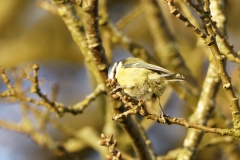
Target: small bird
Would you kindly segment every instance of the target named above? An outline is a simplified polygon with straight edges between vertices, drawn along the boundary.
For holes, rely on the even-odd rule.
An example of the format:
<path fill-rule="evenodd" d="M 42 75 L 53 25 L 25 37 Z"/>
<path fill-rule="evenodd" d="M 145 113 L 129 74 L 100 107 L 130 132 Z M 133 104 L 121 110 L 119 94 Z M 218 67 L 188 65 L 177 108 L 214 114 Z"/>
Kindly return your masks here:
<path fill-rule="evenodd" d="M 161 67 L 144 62 L 142 59 L 130 57 L 131 58 L 124 59 L 114 63 L 109 69 L 108 72 L 108 78 L 114 80 L 116 80 L 117 84 L 116 88 L 109 93 L 113 93 L 121 89 L 126 94 L 132 98 L 138 101 L 146 102 L 147 101 L 158 98 L 159 101 L 159 99 L 165 90 L 168 83 L 174 81 L 181 81 L 186 79 L 183 75 L 176 73 L 174 73 L 168 70 Z M 160 108 L 162 109 L 161 106 L 160 104 Z"/>

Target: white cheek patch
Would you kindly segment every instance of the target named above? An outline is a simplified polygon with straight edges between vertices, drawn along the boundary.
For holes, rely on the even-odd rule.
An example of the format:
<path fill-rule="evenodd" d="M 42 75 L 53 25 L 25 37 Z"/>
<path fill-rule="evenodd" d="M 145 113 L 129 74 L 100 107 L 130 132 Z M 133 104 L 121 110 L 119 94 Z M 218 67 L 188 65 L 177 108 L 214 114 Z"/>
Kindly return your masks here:
<path fill-rule="evenodd" d="M 117 62 L 115 63 L 111 66 L 109 67 L 108 72 L 108 78 L 110 79 L 114 79 L 116 67 L 117 66 Z"/>
<path fill-rule="evenodd" d="M 122 61 L 119 61 L 117 65 L 116 70 L 115 77 L 113 78 L 117 79 L 118 73 L 120 69 L 122 66 Z"/>
<path fill-rule="evenodd" d="M 122 62 L 120 61 L 115 63 L 111 66 L 110 67 L 108 71 L 108 78 L 111 79 L 116 79 L 118 74 L 119 69 L 122 67 Z"/>

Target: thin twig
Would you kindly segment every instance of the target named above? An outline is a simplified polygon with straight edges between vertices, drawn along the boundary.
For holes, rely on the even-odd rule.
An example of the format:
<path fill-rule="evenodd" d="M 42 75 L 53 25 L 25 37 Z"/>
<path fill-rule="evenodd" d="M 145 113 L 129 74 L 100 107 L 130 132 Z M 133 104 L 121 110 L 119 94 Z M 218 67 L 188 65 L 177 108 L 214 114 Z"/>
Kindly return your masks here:
<path fill-rule="evenodd" d="M 121 30 L 125 26 L 135 18 L 141 13 L 142 13 L 143 10 L 141 5 L 140 5 L 136 7 L 132 10 L 132 11 L 123 17 L 116 23 L 116 27 Z"/>
<path fill-rule="evenodd" d="M 68 112 L 73 114 L 77 114 L 82 113 L 85 108 L 98 96 L 104 92 L 104 84 L 99 84 L 94 91 L 90 94 L 82 101 L 72 106 L 67 106 L 63 104 L 49 99 L 48 96 L 42 93 L 40 87 L 39 88 L 38 71 L 39 68 L 37 64 L 33 65 L 33 76 L 28 75 L 25 71 L 22 71 L 22 75 L 23 77 L 28 79 L 32 84 L 30 91 L 31 92 L 37 94 L 40 99 L 40 100 L 32 98 L 26 96 L 22 93 L 19 92 L 11 85 L 10 80 L 5 73 L 3 68 L 0 69 L 1 73 L 1 76 L 8 89 L 0 93 L 0 96 L 3 98 L 13 97 L 24 102 L 29 102 L 34 104 L 38 106 L 44 106 L 51 111 L 52 111 L 58 114 L 58 116 L 62 116 L 63 114 Z"/>

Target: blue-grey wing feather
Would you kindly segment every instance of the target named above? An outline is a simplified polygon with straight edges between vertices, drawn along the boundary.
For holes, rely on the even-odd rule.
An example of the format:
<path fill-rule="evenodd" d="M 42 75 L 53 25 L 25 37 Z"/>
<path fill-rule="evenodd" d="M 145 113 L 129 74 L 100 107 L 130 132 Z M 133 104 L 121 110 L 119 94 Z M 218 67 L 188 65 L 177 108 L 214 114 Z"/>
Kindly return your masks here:
<path fill-rule="evenodd" d="M 125 64 L 124 67 L 127 68 L 135 68 L 133 67 L 138 68 L 145 68 L 156 72 L 160 74 L 172 74 L 174 73 L 170 71 L 161 67 L 154 65 L 143 62 L 139 63 L 133 63 Z"/>

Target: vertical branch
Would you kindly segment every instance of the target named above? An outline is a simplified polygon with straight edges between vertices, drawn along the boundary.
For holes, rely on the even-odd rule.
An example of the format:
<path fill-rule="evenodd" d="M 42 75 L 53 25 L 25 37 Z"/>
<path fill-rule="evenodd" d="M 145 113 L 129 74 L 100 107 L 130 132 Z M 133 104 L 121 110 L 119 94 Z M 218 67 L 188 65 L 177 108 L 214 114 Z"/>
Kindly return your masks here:
<path fill-rule="evenodd" d="M 69 0 L 71 2 L 83 8 L 85 15 L 86 25 L 85 27 L 87 39 L 87 45 L 89 52 L 86 52 L 86 48 L 83 42 L 83 38 L 82 33 L 84 32 L 84 28 L 80 25 L 79 27 L 79 20 L 76 20 L 76 16 L 73 11 L 73 7 L 71 7 L 70 17 L 68 16 L 69 12 L 62 14 L 61 12 L 69 8 L 64 7 L 64 5 L 67 5 L 68 0 L 52 0 L 56 4 L 61 7 L 62 6 L 64 8 L 59 11 L 63 18 L 68 17 L 65 22 L 71 32 L 73 37 L 79 45 L 79 47 L 83 49 L 86 56 L 91 55 L 94 60 L 95 65 L 97 68 L 97 70 L 100 74 L 100 76 L 96 77 L 102 79 L 99 81 L 104 82 L 107 78 L 107 70 L 109 65 L 104 52 L 104 48 L 102 46 L 98 28 L 98 0 L 87 0 L 81 1 Z M 129 136 L 132 140 L 134 149 L 135 149 L 136 153 L 140 159 L 152 159 L 147 149 L 147 147 L 141 135 L 139 130 L 133 121 L 130 117 L 125 117 L 120 121 L 120 124 L 123 129 Z M 113 98 L 109 97 L 115 114 L 116 114 L 124 110 L 123 106 L 116 102 Z M 108 88 L 105 89 L 108 90 Z"/>
<path fill-rule="evenodd" d="M 224 61 L 224 57 L 220 55 L 220 51 L 219 51 L 215 37 L 215 33 L 213 31 L 211 22 L 210 10 L 209 6 L 211 1 L 207 0 L 206 0 L 203 7 L 202 17 L 201 17 L 206 27 L 207 35 L 208 36 L 202 37 L 205 41 L 205 42 L 210 48 L 213 54 L 213 56 L 214 57 L 210 56 L 210 64 L 206 79 L 205 80 L 202 93 L 199 101 L 197 110 L 194 113 L 191 117 L 190 120 L 194 122 L 197 122 L 201 124 L 205 124 L 207 122 L 202 120 L 208 120 L 209 113 L 205 114 L 203 113 L 207 111 L 208 111 L 210 106 L 212 109 L 213 107 L 211 103 L 208 104 L 209 98 L 215 98 L 216 91 L 218 90 L 219 80 L 217 76 L 216 72 L 217 71 L 213 72 L 214 64 L 213 57 L 219 62 L 217 62 L 218 73 L 220 69 L 223 75 L 221 79 L 224 84 L 223 77 L 227 77 L 225 70 Z M 194 155 L 201 140 L 203 135 L 203 132 L 190 129 L 184 142 L 184 148 L 182 152 L 178 155 L 178 159 L 191 159 Z M 223 33 L 225 33 L 225 18 L 214 17 L 217 19 L 215 20 L 220 20 L 219 22 Z M 176 12 L 175 13 L 174 15 L 183 21 L 186 22 L 187 19 L 181 19 L 181 15 Z M 173 1 L 168 1 L 169 7 L 173 7 Z M 235 112 L 236 110 L 238 115 L 239 111 L 238 113 L 238 107 L 235 107 Z M 224 80 L 228 84 L 229 84 L 227 80 L 228 80 L 228 78 Z M 232 96 L 233 102 L 235 102 L 234 96 Z M 204 108 L 200 106 L 205 103 Z M 212 75 L 214 79 L 211 80 L 211 73 Z M 230 87 L 228 85 L 224 87 L 224 88 L 228 87 Z M 205 95 L 209 96 L 206 99 Z M 207 86 L 208 83 L 212 85 Z M 224 17 L 223 13 L 221 16 Z M 213 83 L 214 81 L 213 80 L 215 79 L 215 83 Z M 222 13 L 221 11 L 218 12 Z M 236 122 L 235 125 L 233 126 L 236 126 Z"/>
<path fill-rule="evenodd" d="M 199 123 L 205 125 L 207 121 L 206 121 L 211 113 L 212 112 L 208 112 L 208 111 L 213 109 L 215 104 L 215 96 L 220 84 L 220 79 L 217 74 L 216 69 L 214 62 L 213 55 L 210 55 L 210 63 L 206 78 L 205 79 L 203 86 L 203 90 L 199 101 L 197 110 L 194 113 L 190 118 L 190 121 Z M 180 154 L 178 155 L 178 159 L 192 159 L 196 153 L 197 150 L 202 138 L 204 133 L 201 131 L 197 130 L 189 129 L 186 137 L 184 141 L 184 148 Z M 212 10 L 213 13 L 215 13 L 213 17 L 218 23 L 217 23 L 220 29 L 221 27 L 222 32 L 226 34 L 226 26 L 225 28 L 226 23 L 226 19 L 224 14 L 223 13 L 223 8 L 215 6 Z M 210 12 L 209 5 L 209 1 L 206 1 L 204 8 L 204 10 L 208 13 Z"/>
<path fill-rule="evenodd" d="M 65 23 L 69 30 L 75 42 L 78 46 L 84 57 L 86 64 L 86 66 L 90 69 L 94 76 L 97 82 L 100 83 L 102 82 L 98 72 L 94 63 L 92 59 L 92 55 L 90 54 L 86 44 L 85 31 L 82 23 L 81 20 L 77 14 L 75 9 L 74 8 L 73 4 L 69 3 L 63 3 L 62 1 L 56 0 L 52 0 L 54 4 L 55 3 L 56 4 L 58 12 L 62 19 Z"/>
<path fill-rule="evenodd" d="M 217 36 L 216 37 L 216 41 L 219 47 L 220 52 L 226 56 L 229 61 L 233 60 L 239 61 L 239 58 L 236 58 L 237 53 L 234 53 L 233 48 L 229 46 L 228 42 L 226 38 L 227 36 L 226 25 L 227 19 L 225 9 L 226 4 L 225 0 L 211 0 L 210 8 L 213 22 L 214 21 L 217 22 L 215 26 L 215 23 L 213 24 L 216 29 Z M 234 141 L 233 140 L 232 144 L 227 147 L 223 147 L 221 148 L 230 158 L 230 156 L 235 158 L 236 159 L 240 159 L 239 150 L 238 144 Z M 231 57 L 236 57 L 232 59 L 231 58 Z"/>
<path fill-rule="evenodd" d="M 152 160 L 156 160 L 156 155 L 152 146 L 152 144 L 150 140 L 145 132 L 145 131 L 139 120 L 138 120 L 136 116 L 134 116 L 134 120 L 136 124 L 140 130 L 140 132 L 146 143 L 148 147 L 149 152 L 151 156 L 151 158 Z"/>
<path fill-rule="evenodd" d="M 215 100 L 216 94 L 217 93 L 220 80 L 217 74 L 216 73 L 216 69 L 212 59 L 211 61 L 210 59 L 210 64 L 208 70 L 207 75 L 204 82 L 198 105 L 195 111 L 191 116 L 189 120 L 190 121 L 194 123 L 203 124 L 201 125 L 206 125 L 207 121 L 210 117 L 214 108 L 215 104 Z M 189 129 L 186 137 L 184 141 L 184 148 L 178 156 L 178 159 L 192 159 L 196 153 L 198 147 L 202 139 L 204 132 L 200 130 L 190 129 Z"/>
<path fill-rule="evenodd" d="M 88 46 L 88 48 L 93 56 L 94 61 L 97 68 L 100 73 L 103 83 L 107 78 L 107 70 L 109 66 L 107 58 L 106 58 L 104 49 L 102 45 L 99 32 L 98 19 L 99 19 L 98 14 L 98 1 L 96 0 L 84 0 L 82 4 L 82 9 L 84 10 L 85 14 L 85 18 L 86 24 L 85 28 L 86 30 L 86 34 Z"/>
<path fill-rule="evenodd" d="M 102 46 L 98 28 L 98 0 L 86 0 L 82 2 L 82 7 L 85 13 L 86 27 L 86 34 L 88 43 L 88 47 L 92 54 L 96 65 L 103 81 L 107 79 L 107 76 L 108 62 L 105 55 L 104 50 Z M 126 117 L 125 119 L 124 117 L 120 124 L 121 126 L 124 130 L 131 138 L 133 142 L 133 146 L 139 159 L 145 160 L 146 159 L 151 159 L 151 157 L 149 153 L 146 145 L 143 139 L 141 136 L 139 129 L 130 117 Z M 114 108 L 115 112 L 120 108 Z"/>
<path fill-rule="evenodd" d="M 107 12 L 106 0 L 100 0 L 99 3 L 99 18 L 100 16 L 99 24 L 102 29 L 103 27 L 102 32 L 102 43 L 104 47 L 106 56 L 107 56 L 108 61 L 109 59 L 110 64 L 112 63 L 113 51 L 112 35 L 110 30 L 105 28 L 107 25 L 109 20 L 109 16 Z"/>
<path fill-rule="evenodd" d="M 218 76 L 219 76 L 223 84 L 223 88 L 230 105 L 230 109 L 232 114 L 232 119 L 234 128 L 236 129 L 240 129 L 240 122 L 239 124 L 240 118 L 240 114 L 238 100 L 239 100 L 235 95 L 234 91 L 233 90 L 232 84 L 228 75 L 226 71 L 225 62 L 225 56 L 220 53 L 218 46 L 216 42 L 216 36 L 213 30 L 211 22 L 210 7 L 209 9 L 210 2 L 209 0 L 205 0 L 204 6 L 204 10 L 201 17 L 204 25 L 206 26 L 206 30 L 208 34 L 208 37 L 205 42 L 209 47 L 215 60 L 218 72 Z"/>

